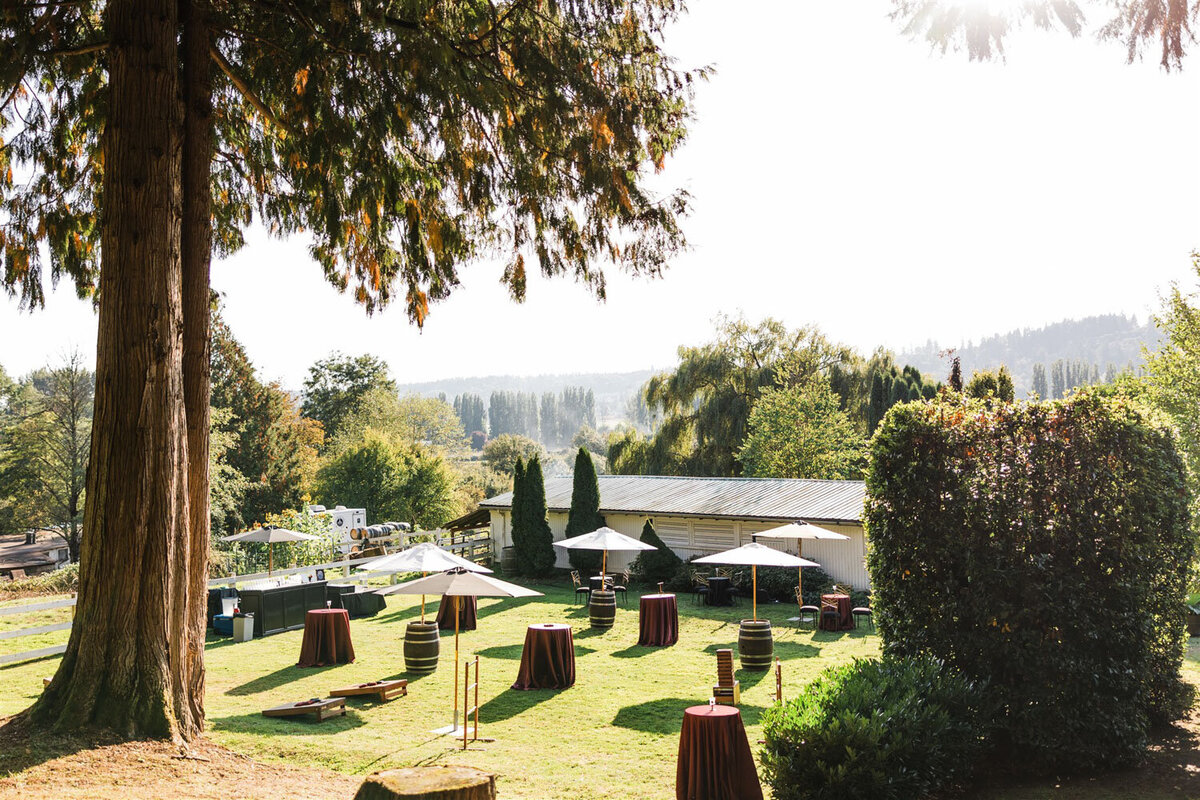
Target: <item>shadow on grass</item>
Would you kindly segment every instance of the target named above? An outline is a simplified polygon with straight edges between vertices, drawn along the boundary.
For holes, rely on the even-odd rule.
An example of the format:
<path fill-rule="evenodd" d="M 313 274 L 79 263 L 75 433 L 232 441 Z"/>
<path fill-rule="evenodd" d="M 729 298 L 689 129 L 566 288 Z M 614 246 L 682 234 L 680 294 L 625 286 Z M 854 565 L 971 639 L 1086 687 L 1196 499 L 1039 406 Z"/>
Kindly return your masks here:
<path fill-rule="evenodd" d="M 505 646 L 495 646 L 475 651 L 475 654 L 487 658 L 495 658 L 520 660 L 523 650 L 523 645 L 507 645 Z"/>
<path fill-rule="evenodd" d="M 571 691 L 571 689 L 563 690 L 536 689 L 526 690 L 516 690 L 508 689 L 480 706 L 480 719 L 488 722 L 501 721 L 515 717 L 542 702 L 549 700 L 558 695 L 559 691 Z"/>
<path fill-rule="evenodd" d="M 290 717 L 266 717 L 259 713 L 252 713 L 209 719 L 210 726 L 214 730 L 271 736 L 290 735 L 303 735 L 307 736 L 315 734 L 332 735 L 363 726 L 367 723 L 356 713 L 348 707 L 345 715 L 331 718 L 319 723 L 315 715 L 307 714 Z"/>
<path fill-rule="evenodd" d="M 615 658 L 639 658 L 664 648 L 660 646 L 644 646 L 636 644 L 622 650 L 612 652 L 611 656 Z"/>
<path fill-rule="evenodd" d="M 253 679 L 247 682 L 229 689 L 225 694 L 233 696 L 244 696 L 251 695 L 279 687 L 313 673 L 311 670 L 307 671 L 293 665 Z"/>
<path fill-rule="evenodd" d="M 677 735 L 681 728 L 684 712 L 687 707 L 700 704 L 704 701 L 696 697 L 688 698 L 663 698 L 623 707 L 617 713 L 611 722 L 615 726 L 650 733 L 669 735 Z"/>

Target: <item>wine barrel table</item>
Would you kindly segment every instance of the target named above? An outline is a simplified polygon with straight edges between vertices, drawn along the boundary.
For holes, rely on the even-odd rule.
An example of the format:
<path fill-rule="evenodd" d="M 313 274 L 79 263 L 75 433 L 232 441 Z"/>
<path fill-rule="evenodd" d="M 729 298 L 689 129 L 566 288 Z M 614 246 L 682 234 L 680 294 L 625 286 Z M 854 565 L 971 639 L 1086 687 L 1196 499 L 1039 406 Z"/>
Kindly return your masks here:
<path fill-rule="evenodd" d="M 591 627 L 597 629 L 610 629 L 614 626 L 616 606 L 615 592 L 611 590 L 591 591 L 590 596 L 589 611 Z"/>
<path fill-rule="evenodd" d="M 739 656 L 742 668 L 754 671 L 764 671 L 769 669 L 773 660 L 773 642 L 771 624 L 769 620 L 742 620 L 739 631 Z"/>
<path fill-rule="evenodd" d="M 438 663 L 440 644 L 440 637 L 437 623 L 415 621 L 408 623 L 405 635 L 403 648 L 406 671 L 415 674 L 423 674 L 435 671 Z"/>
<path fill-rule="evenodd" d="M 402 768 L 382 771 L 369 776 L 359 788 L 353 800 L 493 800 L 497 797 L 494 775 L 468 766 L 452 765 L 441 765 Z"/>

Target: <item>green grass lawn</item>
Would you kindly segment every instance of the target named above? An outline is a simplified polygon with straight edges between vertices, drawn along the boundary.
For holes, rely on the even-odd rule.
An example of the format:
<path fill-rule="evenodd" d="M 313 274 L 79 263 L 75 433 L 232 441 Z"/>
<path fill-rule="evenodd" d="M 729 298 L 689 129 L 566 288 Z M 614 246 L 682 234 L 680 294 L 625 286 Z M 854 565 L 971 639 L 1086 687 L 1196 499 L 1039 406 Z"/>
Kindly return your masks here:
<path fill-rule="evenodd" d="M 498 773 L 501 798 L 660 798 L 672 795 L 678 734 L 684 707 L 707 702 L 715 676 L 715 649 L 736 646 L 738 621 L 750 608 L 714 609 L 693 605 L 689 596 L 680 596 L 680 642 L 670 649 L 637 647 L 637 598 L 631 593 L 628 608 L 618 607 L 615 628 L 599 635 L 589 628 L 586 609 L 575 604 L 573 591 L 563 586 L 529 584 L 547 596 L 522 600 L 480 599 L 478 630 L 461 635 L 462 657 L 481 656 L 481 735 L 496 739 L 462 752 L 452 740 L 429 732 L 451 722 L 453 635 L 443 636 L 441 668 L 427 677 L 405 676 L 402 651 L 405 623 L 419 616 L 419 598 L 390 596 L 386 612 L 351 623 L 357 658 L 354 664 L 323 668 L 297 669 L 301 631 L 241 643 L 212 638 L 207 648 L 209 736 L 218 743 L 261 760 L 320 766 L 359 776 L 388 767 L 437 763 L 465 763 Z M 760 615 L 774 622 L 776 654 L 784 661 L 784 697 L 794 696 L 824 667 L 879 653 L 879 638 L 867 630 L 837 634 L 799 631 L 785 619 L 795 613 L 793 605 L 760 605 Z M 569 622 L 575 630 L 577 682 L 570 690 L 517 692 L 509 688 L 516 677 L 526 626 L 535 622 Z M 410 677 L 409 695 L 386 704 L 351 699 L 347 716 L 320 724 L 264 718 L 261 708 L 325 694 L 336 686 L 388 677 Z M 1078 797 L 1135 798 L 1136 773 L 1115 773 L 1059 785 L 1057 781 L 984 790 L 977 795 L 992 800 Z M 55 671 L 57 658 L 0 667 L 0 717 L 27 707 L 41 691 L 41 677 Z M 756 756 L 762 711 L 772 703 L 773 675 L 738 671 L 742 689 L 741 709 Z M 1194 639 L 1183 668 L 1186 678 L 1200 684 L 1200 644 Z M 4 618 L 6 627 L 49 623 L 23 616 Z M 1148 797 L 1187 797 L 1168 786 Z M 426 616 L 436 615 L 437 598 L 430 598 Z"/>
<path fill-rule="evenodd" d="M 498 773 L 502 798 L 571 798 L 590 797 L 661 798 L 672 794 L 678 736 L 684 707 L 707 702 L 716 676 L 715 649 L 736 646 L 738 622 L 750 608 L 716 609 L 693 605 L 689 596 L 680 596 L 680 642 L 669 648 L 638 648 L 637 597 L 631 592 L 628 608 L 618 607 L 614 629 L 598 635 L 589 628 L 586 609 L 574 603 L 574 592 L 560 585 L 530 585 L 547 596 L 518 601 L 480 598 L 478 631 L 461 634 L 462 657 L 481 656 L 481 735 L 496 739 L 462 753 L 449 738 L 432 735 L 431 730 L 451 722 L 453 635 L 443 635 L 441 667 L 425 677 L 405 676 L 401 646 L 406 622 L 419 617 L 419 599 L 393 595 L 378 617 L 351 621 L 356 661 L 350 665 L 304 669 L 296 668 L 302 633 L 298 631 L 242 643 L 213 639 L 207 647 L 207 710 L 211 739 L 260 760 L 320 765 L 342 772 L 364 775 L 382 768 L 429 763 L 465 763 Z M 760 605 L 760 615 L 774 622 L 776 654 L 784 661 L 784 697 L 795 694 L 825 666 L 878 653 L 878 637 L 866 630 L 838 634 L 796 630 L 785 618 L 794 615 L 794 605 Z M 574 688 L 562 691 L 512 691 L 527 625 L 562 620 L 574 626 L 577 678 Z M 261 708 L 325 694 L 336 686 L 395 676 L 410 677 L 409 695 L 383 705 L 351 699 L 347 716 L 318 724 L 261 717 Z M 27 708 L 41 690 L 41 676 L 53 674 L 57 658 L 0 668 L 0 716 Z M 741 708 L 753 749 L 761 735 L 760 716 L 773 700 L 774 676 L 738 670 L 743 692 Z M 427 604 L 427 617 L 436 613 L 437 598 Z"/>

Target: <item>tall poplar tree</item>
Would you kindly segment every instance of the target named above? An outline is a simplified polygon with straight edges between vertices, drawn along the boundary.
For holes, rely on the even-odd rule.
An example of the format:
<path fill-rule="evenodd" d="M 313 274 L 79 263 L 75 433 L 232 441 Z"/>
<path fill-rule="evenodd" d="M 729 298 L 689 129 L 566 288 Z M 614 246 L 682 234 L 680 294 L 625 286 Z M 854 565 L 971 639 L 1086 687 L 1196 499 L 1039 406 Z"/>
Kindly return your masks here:
<path fill-rule="evenodd" d="M 686 195 L 653 195 L 645 181 L 682 142 L 694 74 L 678 71 L 662 51 L 662 33 L 682 11 L 673 0 L 632 0 L 548 6 L 526 0 L 400 0 L 396 2 L 268 4 L 201 0 L 49 0 L 0 6 L 0 40 L 8 57 L 0 65 L 0 188 L 7 213 L 0 227 L 5 286 L 31 307 L 43 303 L 45 277 L 70 277 L 99 307 L 96 412 L 88 481 L 77 624 L 55 679 L 36 704 L 35 719 L 64 728 L 100 725 L 125 733 L 191 739 L 202 730 L 204 601 L 209 531 L 209 268 L 211 253 L 239 248 L 244 227 L 257 218 L 279 235 L 304 230 L 327 277 L 373 311 L 399 296 L 416 324 L 457 285 L 460 265 L 486 250 L 506 254 L 504 281 L 516 299 L 523 297 L 527 270 L 572 275 L 604 297 L 604 263 L 653 276 L 683 242 L 676 219 L 686 210 Z"/>
<path fill-rule="evenodd" d="M 600 513 L 600 496 L 597 476 L 591 455 L 585 447 L 580 447 L 576 457 L 574 467 L 572 496 L 565 533 L 567 538 L 592 532 L 605 524 L 604 518 Z M 602 552 L 592 550 L 570 549 L 569 560 L 572 567 L 588 575 L 594 574 L 602 567 Z"/>
<path fill-rule="evenodd" d="M 523 510 L 523 524 L 527 532 L 522 544 L 517 550 L 518 565 L 523 574 L 537 578 L 548 577 L 553 571 L 557 555 L 553 545 L 553 535 L 548 522 L 543 473 L 539 457 L 534 456 L 526 466 L 522 483 L 524 495 Z"/>
<path fill-rule="evenodd" d="M 523 572 L 524 563 L 521 556 L 524 550 L 528 536 L 528 532 L 526 508 L 525 466 L 523 460 L 518 455 L 513 472 L 513 487 L 511 507 L 510 534 L 511 545 L 514 549 L 518 572 Z"/>

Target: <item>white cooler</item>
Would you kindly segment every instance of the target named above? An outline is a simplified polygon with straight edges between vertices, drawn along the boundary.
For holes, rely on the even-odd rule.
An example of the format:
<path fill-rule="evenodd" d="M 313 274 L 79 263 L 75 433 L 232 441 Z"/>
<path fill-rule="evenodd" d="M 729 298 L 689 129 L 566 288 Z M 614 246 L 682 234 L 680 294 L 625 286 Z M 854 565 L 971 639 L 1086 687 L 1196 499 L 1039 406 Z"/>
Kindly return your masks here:
<path fill-rule="evenodd" d="M 251 641 L 253 637 L 254 620 L 253 615 L 246 615 L 233 617 L 233 640 L 237 642 L 244 642 Z"/>

